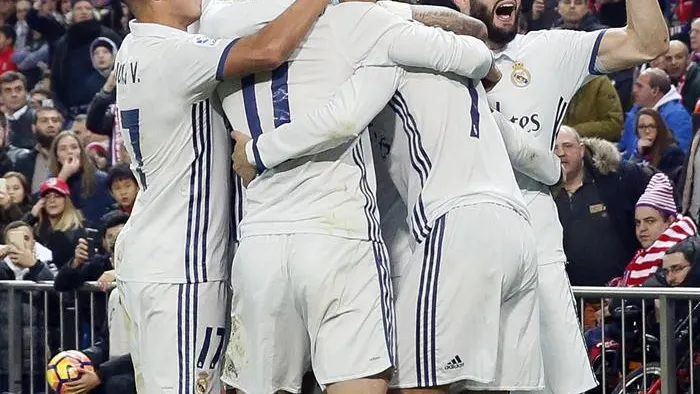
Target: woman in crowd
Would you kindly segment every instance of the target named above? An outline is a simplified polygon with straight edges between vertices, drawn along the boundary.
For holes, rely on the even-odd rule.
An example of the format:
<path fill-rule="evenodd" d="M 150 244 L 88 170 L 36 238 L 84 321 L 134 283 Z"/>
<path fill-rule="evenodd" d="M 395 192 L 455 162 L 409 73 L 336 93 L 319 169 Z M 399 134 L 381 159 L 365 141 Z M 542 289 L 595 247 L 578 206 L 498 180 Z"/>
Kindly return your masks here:
<path fill-rule="evenodd" d="M 37 241 L 52 251 L 53 255 L 52 263 L 59 269 L 72 258 L 79 238 L 83 232 L 83 219 L 81 213 L 74 207 L 70 197 L 71 192 L 67 184 L 59 178 L 49 178 L 41 184 L 38 202 L 34 205 L 31 211 L 24 216 L 23 220 L 34 228 Z"/>
<path fill-rule="evenodd" d="M 15 171 L 6 173 L 3 177 L 6 186 L 4 192 L 0 189 L 0 233 L 6 225 L 14 221 L 20 220 L 25 214 L 31 210 L 32 206 L 28 190 L 28 186 L 25 176 Z"/>
<path fill-rule="evenodd" d="M 673 135 L 660 115 L 659 112 L 651 108 L 644 108 L 637 113 L 635 130 L 638 138 L 637 148 L 630 159 L 651 166 L 666 174 L 676 185 L 678 180 L 679 174 L 685 160 L 685 156 L 683 151 L 676 142 Z"/>
<path fill-rule="evenodd" d="M 70 131 L 65 131 L 56 136 L 51 149 L 50 164 L 50 171 L 58 178 L 66 182 L 70 190 L 70 195 L 73 205 L 82 212 L 87 223 L 97 227 L 102 216 L 111 210 L 114 201 L 109 192 L 109 188 L 107 184 L 107 174 L 97 169 L 92 160 L 76 135 Z"/>

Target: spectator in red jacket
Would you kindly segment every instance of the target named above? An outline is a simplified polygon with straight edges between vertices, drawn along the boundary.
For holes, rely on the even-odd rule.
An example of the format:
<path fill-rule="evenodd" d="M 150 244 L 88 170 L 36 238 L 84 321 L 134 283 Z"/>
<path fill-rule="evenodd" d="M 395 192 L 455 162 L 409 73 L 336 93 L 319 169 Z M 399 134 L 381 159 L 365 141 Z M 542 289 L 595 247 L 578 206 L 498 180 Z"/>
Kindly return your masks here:
<path fill-rule="evenodd" d="M 16 71 L 17 69 L 16 65 L 13 63 L 11 58 L 14 52 L 15 31 L 13 27 L 7 25 L 0 28 L 0 73 L 8 71 Z"/>

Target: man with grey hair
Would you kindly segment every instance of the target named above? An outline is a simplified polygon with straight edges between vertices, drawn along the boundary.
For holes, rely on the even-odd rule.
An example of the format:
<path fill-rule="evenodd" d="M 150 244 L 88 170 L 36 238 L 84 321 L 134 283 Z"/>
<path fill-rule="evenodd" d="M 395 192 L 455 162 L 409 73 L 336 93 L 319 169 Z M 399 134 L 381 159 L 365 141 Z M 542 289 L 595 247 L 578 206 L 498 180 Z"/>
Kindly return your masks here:
<path fill-rule="evenodd" d="M 693 134 L 691 116 L 682 103 L 681 96 L 675 86 L 673 86 L 667 73 L 659 68 L 651 68 L 642 72 L 635 82 L 633 89 L 634 105 L 626 115 L 624 132 L 620 141 L 619 148 L 625 159 L 629 159 L 634 152 L 637 146 L 636 121 L 637 113 L 641 108 L 649 107 L 657 110 L 673 134 L 680 147 L 687 153 Z"/>

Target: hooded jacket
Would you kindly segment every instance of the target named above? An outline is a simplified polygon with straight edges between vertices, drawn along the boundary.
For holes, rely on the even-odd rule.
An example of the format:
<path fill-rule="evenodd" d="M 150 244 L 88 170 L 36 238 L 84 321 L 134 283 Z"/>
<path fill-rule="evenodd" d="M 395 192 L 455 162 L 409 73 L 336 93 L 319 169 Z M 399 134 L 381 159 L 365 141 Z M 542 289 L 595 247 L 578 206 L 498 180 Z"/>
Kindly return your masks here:
<path fill-rule="evenodd" d="M 90 45 L 89 51 L 90 51 L 92 65 L 94 69 L 104 76 L 106 79 L 112 69 L 104 71 L 99 70 L 94 60 L 94 52 L 98 45 L 105 44 L 110 47 L 111 52 L 113 57 L 117 57 L 116 56 L 118 49 L 117 44 L 113 40 L 108 37 L 103 37 L 101 36 L 94 40 Z"/>
<path fill-rule="evenodd" d="M 583 138 L 582 141 L 586 148 L 583 161 L 584 168 L 595 183 L 601 200 L 605 205 L 607 214 L 623 248 L 625 257 L 613 267 L 614 275 L 620 275 L 625 265 L 640 246 L 635 235 L 634 218 L 635 206 L 639 198 L 643 193 L 653 173 L 649 167 L 638 166 L 623 160 L 615 145 L 607 141 L 596 138 Z M 577 228 L 572 225 L 570 229 L 564 228 L 564 246 L 567 250 L 567 240 L 580 235 L 570 233 Z M 554 197 L 560 212 L 562 211 L 560 205 L 563 201 L 558 196 L 566 191 L 559 191 Z M 576 270 L 575 263 L 567 267 L 567 271 Z M 586 264 L 580 264 L 580 268 L 586 270 Z M 605 274 L 607 281 L 612 277 Z M 579 236 L 587 236 L 583 234 Z"/>
<path fill-rule="evenodd" d="M 674 85 L 671 89 L 652 107 L 658 111 L 677 141 L 679 147 L 687 154 L 689 149 L 693 134 L 692 125 L 692 118 L 681 101 L 681 97 Z M 633 154 L 637 147 L 637 143 L 638 139 L 635 130 L 635 126 L 637 113 L 642 107 L 636 104 L 627 114 L 625 121 L 625 128 L 618 148 L 622 152 L 625 159 L 629 159 Z"/>

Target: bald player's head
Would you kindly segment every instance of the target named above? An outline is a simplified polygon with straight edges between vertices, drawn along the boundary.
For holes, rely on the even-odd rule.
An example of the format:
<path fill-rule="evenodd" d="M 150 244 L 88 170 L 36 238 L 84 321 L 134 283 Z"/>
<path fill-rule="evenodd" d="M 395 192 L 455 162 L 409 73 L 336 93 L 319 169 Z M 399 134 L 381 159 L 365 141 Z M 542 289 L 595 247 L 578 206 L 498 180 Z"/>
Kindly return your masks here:
<path fill-rule="evenodd" d="M 634 104 L 644 107 L 653 107 L 664 95 L 670 91 L 671 83 L 669 76 L 665 71 L 658 68 L 649 68 L 642 72 L 635 82 L 633 88 Z"/>
<path fill-rule="evenodd" d="M 669 44 L 669 49 L 665 56 L 666 70 L 671 78 L 673 80 L 677 81 L 685 74 L 690 61 L 689 50 L 687 46 L 682 42 L 678 40 L 672 40 Z"/>

